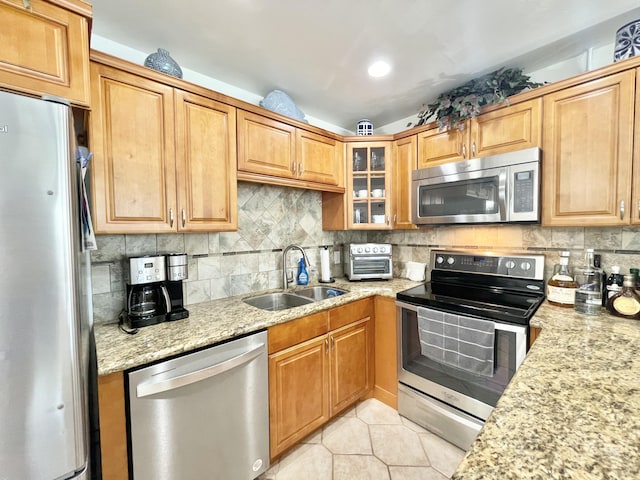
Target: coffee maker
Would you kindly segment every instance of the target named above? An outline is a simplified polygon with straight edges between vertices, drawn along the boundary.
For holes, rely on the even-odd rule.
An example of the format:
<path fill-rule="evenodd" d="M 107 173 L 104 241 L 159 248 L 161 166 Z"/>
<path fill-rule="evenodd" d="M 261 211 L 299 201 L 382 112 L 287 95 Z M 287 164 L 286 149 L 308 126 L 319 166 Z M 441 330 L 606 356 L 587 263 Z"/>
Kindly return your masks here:
<path fill-rule="evenodd" d="M 184 308 L 183 299 L 183 286 L 182 282 L 188 278 L 188 262 L 186 253 L 172 253 L 166 255 L 167 277 L 166 286 L 170 300 L 171 308 L 167 316 L 168 321 L 183 319 L 189 317 L 189 312 Z"/>
<path fill-rule="evenodd" d="M 127 323 L 132 329 L 164 322 L 171 309 L 171 303 L 170 296 L 166 287 L 166 265 L 164 256 L 129 257 L 129 270 L 130 282 L 127 286 Z"/>

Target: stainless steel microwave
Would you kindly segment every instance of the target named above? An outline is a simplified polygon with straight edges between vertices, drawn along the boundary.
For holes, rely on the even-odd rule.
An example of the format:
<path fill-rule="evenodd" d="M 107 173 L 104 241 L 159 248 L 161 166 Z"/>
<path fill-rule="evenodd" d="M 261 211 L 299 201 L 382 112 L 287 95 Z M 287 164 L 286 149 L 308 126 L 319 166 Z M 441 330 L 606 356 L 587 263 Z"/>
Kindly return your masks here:
<path fill-rule="evenodd" d="M 413 222 L 418 225 L 449 224 L 508 223 L 540 223 L 540 172 L 541 150 L 536 147 L 498 155 L 445 164 L 429 168 L 414 171 L 412 175 L 412 212 Z"/>

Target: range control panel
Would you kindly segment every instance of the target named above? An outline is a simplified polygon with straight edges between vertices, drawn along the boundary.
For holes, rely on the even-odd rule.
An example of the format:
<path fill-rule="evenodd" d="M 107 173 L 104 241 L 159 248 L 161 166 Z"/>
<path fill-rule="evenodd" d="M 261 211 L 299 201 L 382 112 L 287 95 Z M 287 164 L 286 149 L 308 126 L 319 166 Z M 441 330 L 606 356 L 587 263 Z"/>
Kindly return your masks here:
<path fill-rule="evenodd" d="M 499 254 L 479 252 L 441 251 L 435 250 L 431 252 L 431 270 L 454 271 L 468 273 L 474 273 L 542 280 L 544 275 L 544 255 Z"/>

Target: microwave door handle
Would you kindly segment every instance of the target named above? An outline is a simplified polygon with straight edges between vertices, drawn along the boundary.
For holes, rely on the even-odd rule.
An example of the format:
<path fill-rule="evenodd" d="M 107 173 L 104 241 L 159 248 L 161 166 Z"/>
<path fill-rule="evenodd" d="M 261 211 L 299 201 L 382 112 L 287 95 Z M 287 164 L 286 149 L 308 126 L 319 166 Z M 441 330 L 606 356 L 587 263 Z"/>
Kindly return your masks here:
<path fill-rule="evenodd" d="M 499 174 L 499 181 L 498 192 L 499 196 L 498 201 L 499 201 L 499 205 L 500 221 L 506 221 L 507 219 L 507 169 L 502 169 Z"/>

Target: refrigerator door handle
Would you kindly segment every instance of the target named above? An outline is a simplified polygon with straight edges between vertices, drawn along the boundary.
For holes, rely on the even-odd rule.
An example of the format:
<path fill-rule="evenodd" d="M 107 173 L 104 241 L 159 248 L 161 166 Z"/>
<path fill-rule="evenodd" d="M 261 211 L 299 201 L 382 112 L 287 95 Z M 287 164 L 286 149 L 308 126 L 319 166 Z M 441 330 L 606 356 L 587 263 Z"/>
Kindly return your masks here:
<path fill-rule="evenodd" d="M 183 387 L 218 375 L 248 363 L 262 354 L 265 344 L 261 342 L 259 345 L 249 350 L 231 358 L 216 364 L 191 372 L 155 382 L 146 382 L 139 384 L 136 388 L 137 397 L 142 398 L 150 396 Z"/>

